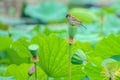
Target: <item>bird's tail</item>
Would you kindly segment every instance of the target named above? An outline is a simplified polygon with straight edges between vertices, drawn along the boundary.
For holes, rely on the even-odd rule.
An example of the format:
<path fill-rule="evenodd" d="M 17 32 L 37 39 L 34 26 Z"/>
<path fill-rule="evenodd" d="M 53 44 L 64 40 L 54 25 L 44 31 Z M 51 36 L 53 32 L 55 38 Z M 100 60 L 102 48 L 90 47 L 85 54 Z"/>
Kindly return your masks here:
<path fill-rule="evenodd" d="M 82 23 L 81 26 L 85 28 L 86 29 L 87 29 Z"/>

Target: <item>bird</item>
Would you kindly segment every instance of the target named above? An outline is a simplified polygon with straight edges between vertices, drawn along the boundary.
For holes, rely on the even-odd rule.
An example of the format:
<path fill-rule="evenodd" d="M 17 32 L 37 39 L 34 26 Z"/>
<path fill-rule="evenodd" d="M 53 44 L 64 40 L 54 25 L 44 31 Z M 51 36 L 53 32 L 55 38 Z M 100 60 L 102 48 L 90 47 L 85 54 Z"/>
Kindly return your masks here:
<path fill-rule="evenodd" d="M 85 28 L 86 29 L 87 29 L 82 23 L 81 21 L 74 16 L 72 16 L 72 15 L 68 13 L 67 15 L 66 13 L 66 17 L 69 24 L 73 26 L 81 26 Z"/>

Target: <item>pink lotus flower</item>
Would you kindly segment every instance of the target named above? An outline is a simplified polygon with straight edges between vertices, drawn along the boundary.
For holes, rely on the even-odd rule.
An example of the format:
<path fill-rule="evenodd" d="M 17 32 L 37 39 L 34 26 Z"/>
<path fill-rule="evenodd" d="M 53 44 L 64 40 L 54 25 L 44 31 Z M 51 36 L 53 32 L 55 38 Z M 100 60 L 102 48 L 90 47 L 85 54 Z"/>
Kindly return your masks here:
<path fill-rule="evenodd" d="M 30 77 L 33 73 L 34 75 L 35 70 L 35 66 L 33 64 L 32 67 L 29 69 L 28 74 Z"/>

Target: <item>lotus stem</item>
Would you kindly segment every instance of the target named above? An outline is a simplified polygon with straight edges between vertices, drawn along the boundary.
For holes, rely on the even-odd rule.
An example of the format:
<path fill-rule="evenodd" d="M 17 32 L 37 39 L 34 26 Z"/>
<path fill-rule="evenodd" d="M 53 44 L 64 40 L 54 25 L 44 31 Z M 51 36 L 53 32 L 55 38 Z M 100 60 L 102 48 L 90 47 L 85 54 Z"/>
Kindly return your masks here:
<path fill-rule="evenodd" d="M 37 64 L 38 63 L 34 62 L 35 70 L 35 80 L 37 80 Z"/>
<path fill-rule="evenodd" d="M 100 34 L 103 34 L 103 23 L 100 23 Z"/>
<path fill-rule="evenodd" d="M 69 57 L 68 57 L 69 59 L 68 62 L 69 60 L 68 65 L 68 80 L 71 80 L 71 62 L 72 50 L 72 46 L 74 43 L 74 37 L 76 33 L 76 27 L 72 26 L 69 26 L 68 31 L 68 36 L 69 34 L 68 38 L 68 42 L 69 46 L 68 45 L 69 53 Z"/>
<path fill-rule="evenodd" d="M 105 13 L 101 12 L 100 19 L 100 34 L 103 34 L 104 22 L 104 14 Z"/>
<path fill-rule="evenodd" d="M 72 50 L 72 44 L 69 44 L 69 56 L 68 69 L 68 80 L 71 80 L 71 62 Z"/>
<path fill-rule="evenodd" d="M 28 74 L 28 80 L 30 80 L 30 76 Z"/>

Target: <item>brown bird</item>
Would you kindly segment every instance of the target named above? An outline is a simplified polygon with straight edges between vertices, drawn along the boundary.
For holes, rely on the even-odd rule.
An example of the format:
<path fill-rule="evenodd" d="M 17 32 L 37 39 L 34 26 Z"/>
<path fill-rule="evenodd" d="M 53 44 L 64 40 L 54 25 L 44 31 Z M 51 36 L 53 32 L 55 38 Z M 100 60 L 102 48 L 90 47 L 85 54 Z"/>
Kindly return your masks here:
<path fill-rule="evenodd" d="M 85 28 L 87 29 L 82 23 L 80 20 L 70 14 L 67 14 L 66 17 L 68 21 L 69 24 L 73 26 L 80 26 L 80 25 Z"/>

